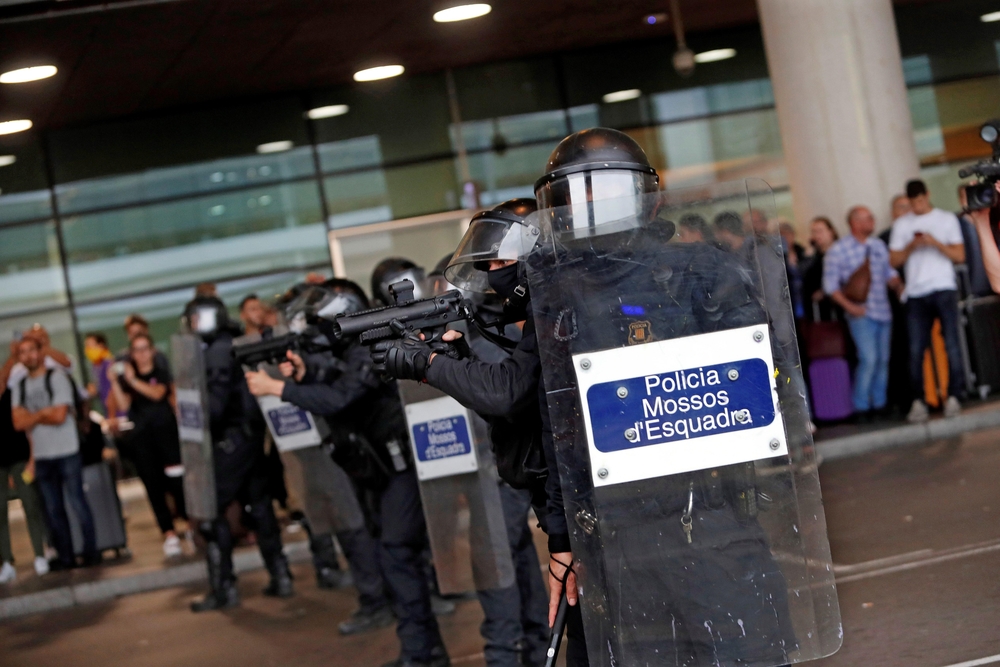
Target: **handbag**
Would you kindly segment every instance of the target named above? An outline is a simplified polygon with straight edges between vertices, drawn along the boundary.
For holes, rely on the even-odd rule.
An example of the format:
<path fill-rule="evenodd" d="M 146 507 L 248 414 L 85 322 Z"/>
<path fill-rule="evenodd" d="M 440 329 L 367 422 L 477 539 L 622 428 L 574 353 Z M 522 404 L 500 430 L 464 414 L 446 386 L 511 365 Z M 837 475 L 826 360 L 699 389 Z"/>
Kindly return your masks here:
<path fill-rule="evenodd" d="M 840 290 L 848 300 L 858 304 L 864 304 L 867 300 L 871 285 L 870 248 L 866 247 L 865 259 L 859 268 L 854 271 L 843 285 Z"/>

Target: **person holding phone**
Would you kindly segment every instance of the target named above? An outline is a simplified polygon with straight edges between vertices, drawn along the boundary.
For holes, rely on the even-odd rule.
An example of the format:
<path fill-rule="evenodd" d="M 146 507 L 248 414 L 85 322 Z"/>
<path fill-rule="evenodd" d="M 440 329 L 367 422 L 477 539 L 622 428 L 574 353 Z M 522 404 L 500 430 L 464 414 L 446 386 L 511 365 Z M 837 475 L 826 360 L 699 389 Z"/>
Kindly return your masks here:
<path fill-rule="evenodd" d="M 163 550 L 166 557 L 182 556 L 180 540 L 174 528 L 174 518 L 167 501 L 167 494 L 173 498 L 176 514 L 181 518 L 186 519 L 178 429 L 174 412 L 169 402 L 174 379 L 166 366 L 155 363 L 156 350 L 152 338 L 147 334 L 139 334 L 130 341 L 130 361 L 113 363 L 108 372 L 117 406 L 128 411 L 128 418 L 135 426 L 127 438 L 131 445 L 135 465 L 145 487 L 159 527 L 164 537 Z"/>
<path fill-rule="evenodd" d="M 946 418 L 956 416 L 962 411 L 959 401 L 964 385 L 964 373 L 959 342 L 958 301 L 957 283 L 954 266 L 965 261 L 965 245 L 958 219 L 954 214 L 932 207 L 924 181 L 912 180 L 907 183 L 906 190 L 912 211 L 895 221 L 890 238 L 890 262 L 894 268 L 905 267 L 906 286 L 903 296 L 906 300 L 907 325 L 910 343 L 909 348 L 910 377 L 913 400 L 907 419 L 914 423 L 927 421 L 929 414 L 923 396 L 924 387 L 923 364 L 925 350 L 929 347 L 934 319 L 940 319 L 947 353 L 949 373 L 948 397 L 944 410 Z"/>

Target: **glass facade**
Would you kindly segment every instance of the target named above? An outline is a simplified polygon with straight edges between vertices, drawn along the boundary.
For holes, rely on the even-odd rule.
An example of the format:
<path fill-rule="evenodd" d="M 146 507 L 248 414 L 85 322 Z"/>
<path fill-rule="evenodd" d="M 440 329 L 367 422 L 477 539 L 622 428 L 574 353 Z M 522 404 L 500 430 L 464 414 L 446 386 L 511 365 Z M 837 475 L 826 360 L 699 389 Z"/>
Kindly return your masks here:
<path fill-rule="evenodd" d="M 55 343 L 78 356 L 80 333 L 103 330 L 116 346 L 123 344 L 122 319 L 131 311 L 145 314 L 164 344 L 195 284 L 214 280 L 230 308 L 249 292 L 272 296 L 315 269 L 330 273 L 333 247 L 340 270 L 367 287 L 366 273 L 381 257 L 403 254 L 430 266 L 455 245 L 462 229 L 463 181 L 475 181 L 484 207 L 517 196 L 529 196 L 553 146 L 570 132 L 599 125 L 621 128 L 642 144 L 668 189 L 750 177 L 762 178 L 774 187 L 780 214 L 791 217 L 791 197 L 761 35 L 757 25 L 689 35 L 692 49 L 735 48 L 735 59 L 699 65 L 691 78 L 680 78 L 670 66 L 673 40 L 647 40 L 523 60 L 466 67 L 452 72 L 461 122 L 453 122 L 445 73 L 425 74 L 107 124 L 0 137 L 0 242 L 0 327 L 16 332 L 38 321 L 51 329 Z M 978 125 L 1000 113 L 1000 24 L 982 24 L 977 17 L 994 8 L 985 0 L 902 4 L 896 11 L 917 149 L 935 202 L 943 208 L 956 208 L 957 168 L 990 152 L 978 137 Z M 346 114 L 319 120 L 306 119 L 307 109 L 332 104 L 348 105 Z M 638 88 L 637 98 L 605 104 L 604 94 Z M 427 225 L 393 227 L 391 221 L 431 215 Z"/>

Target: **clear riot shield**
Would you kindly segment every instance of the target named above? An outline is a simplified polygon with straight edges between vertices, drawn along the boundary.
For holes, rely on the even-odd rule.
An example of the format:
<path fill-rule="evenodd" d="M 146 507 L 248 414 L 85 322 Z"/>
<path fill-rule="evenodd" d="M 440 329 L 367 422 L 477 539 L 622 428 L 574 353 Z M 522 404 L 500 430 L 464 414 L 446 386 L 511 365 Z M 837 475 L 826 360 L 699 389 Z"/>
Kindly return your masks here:
<path fill-rule="evenodd" d="M 592 665 L 627 667 L 658 664 L 775 666 L 824 657 L 840 648 L 842 631 L 787 281 L 770 188 L 758 180 L 616 200 L 584 199 L 564 208 L 541 210 L 532 220 L 545 242 L 528 257 L 530 287 L 564 501 L 578 573 L 587 645 Z"/>
<path fill-rule="evenodd" d="M 176 392 L 176 412 L 181 450 L 181 456 L 185 471 L 184 478 L 184 489 L 187 514 L 193 519 L 210 521 L 216 517 L 217 507 L 213 459 L 213 448 L 209 424 L 208 400 L 202 340 L 194 334 L 176 334 L 171 337 L 171 356 Z"/>
<path fill-rule="evenodd" d="M 511 587 L 516 581 L 499 489 L 499 480 L 489 443 L 486 423 L 455 400 L 429 385 L 410 381 L 399 381 L 400 396 L 404 407 L 439 588 L 443 595 Z"/>

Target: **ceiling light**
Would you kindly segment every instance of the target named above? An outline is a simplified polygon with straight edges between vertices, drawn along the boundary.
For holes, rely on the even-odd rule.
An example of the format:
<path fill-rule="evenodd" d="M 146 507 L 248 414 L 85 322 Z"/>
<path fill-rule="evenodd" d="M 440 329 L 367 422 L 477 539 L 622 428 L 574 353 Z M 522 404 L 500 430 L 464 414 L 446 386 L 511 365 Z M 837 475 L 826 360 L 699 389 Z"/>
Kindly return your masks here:
<path fill-rule="evenodd" d="M 716 49 L 699 53 L 694 56 L 694 61 L 699 64 L 715 62 L 732 58 L 736 56 L 736 50 L 731 48 L 725 48 L 723 49 Z"/>
<path fill-rule="evenodd" d="M 277 141 L 264 143 L 257 146 L 257 152 L 263 154 L 281 152 L 289 150 L 295 145 L 291 140 L 283 140 L 281 141 Z"/>
<path fill-rule="evenodd" d="M 401 75 L 404 71 L 404 67 L 400 65 L 387 65 L 360 70 L 353 75 L 354 80 L 360 82 L 374 81 L 393 77 Z"/>
<path fill-rule="evenodd" d="M 341 104 L 318 107 L 311 109 L 307 112 L 307 117 L 314 120 L 334 117 L 346 114 L 349 110 L 349 105 Z"/>
<path fill-rule="evenodd" d="M 440 23 L 461 21 L 476 18 L 490 13 L 492 9 L 491 5 L 484 3 L 476 3 L 452 7 L 438 11 L 433 16 L 433 20 Z"/>
<path fill-rule="evenodd" d="M 57 67 L 49 65 L 36 66 L 18 69 L 6 72 L 0 75 L 0 83 L 10 84 L 30 82 L 47 78 L 54 76 L 57 72 Z"/>
<path fill-rule="evenodd" d="M 655 25 L 665 23 L 670 19 L 666 13 L 656 13 L 645 16 L 643 21 L 649 25 Z"/>
<path fill-rule="evenodd" d="M 12 155 L 0 155 L 0 167 L 8 166 L 16 162 L 16 156 Z"/>
<path fill-rule="evenodd" d="M 995 12 L 991 12 L 980 16 L 981 22 L 987 23 L 1000 21 L 1000 11 Z"/>
<path fill-rule="evenodd" d="M 12 134 L 30 129 L 32 126 L 32 121 L 24 119 L 19 120 L 13 120 L 0 122 L 0 135 Z"/>
<path fill-rule="evenodd" d="M 637 89 L 628 89 L 605 94 L 602 99 L 604 103 L 613 103 L 635 99 L 641 96 L 641 90 Z"/>

